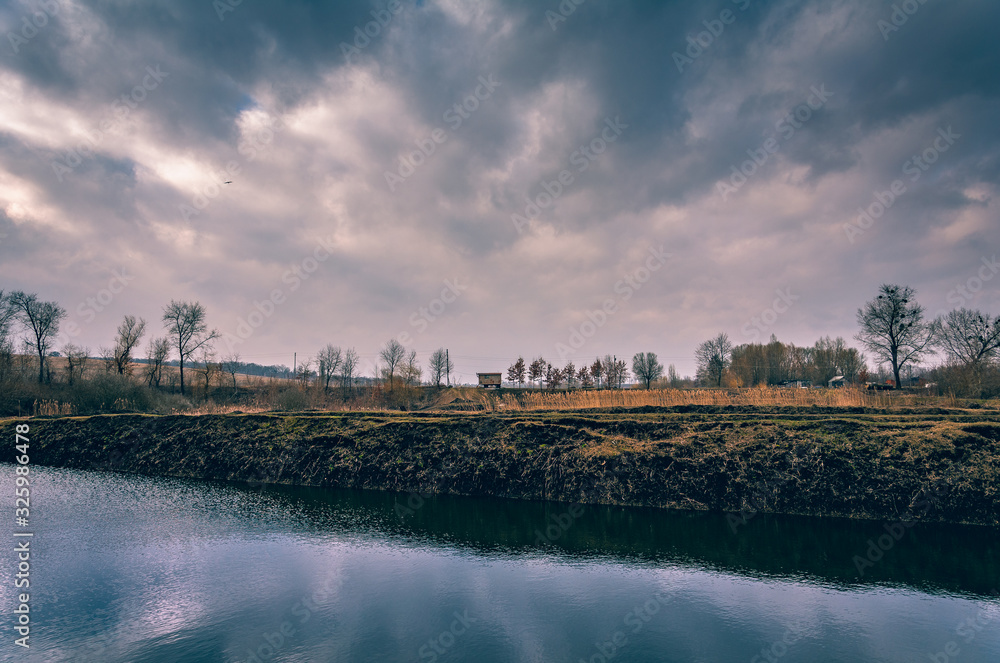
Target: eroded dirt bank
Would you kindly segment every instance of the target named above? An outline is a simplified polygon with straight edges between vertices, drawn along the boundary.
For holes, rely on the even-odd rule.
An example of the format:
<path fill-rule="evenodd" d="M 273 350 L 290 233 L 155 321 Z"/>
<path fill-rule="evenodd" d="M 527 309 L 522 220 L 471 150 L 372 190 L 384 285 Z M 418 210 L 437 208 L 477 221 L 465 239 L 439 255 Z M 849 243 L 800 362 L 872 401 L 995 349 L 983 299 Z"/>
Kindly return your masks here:
<path fill-rule="evenodd" d="M 195 478 L 590 503 L 715 510 L 751 514 L 755 511 L 889 520 L 912 517 L 922 520 L 1000 525 L 1000 419 L 995 412 L 932 409 L 879 412 L 859 409 L 689 407 L 507 414 L 298 414 L 167 416 L 123 415 L 31 420 L 31 464 Z M 12 461 L 12 448 L 2 460 Z"/>

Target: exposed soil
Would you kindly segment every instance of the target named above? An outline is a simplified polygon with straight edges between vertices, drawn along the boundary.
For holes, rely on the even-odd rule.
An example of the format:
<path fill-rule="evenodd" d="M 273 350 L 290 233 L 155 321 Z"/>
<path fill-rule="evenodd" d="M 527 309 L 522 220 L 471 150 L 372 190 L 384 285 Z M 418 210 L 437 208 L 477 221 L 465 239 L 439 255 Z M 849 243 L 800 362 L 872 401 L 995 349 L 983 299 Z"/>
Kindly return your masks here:
<path fill-rule="evenodd" d="M 864 408 L 683 406 L 675 407 L 494 414 L 454 412 L 165 416 L 123 415 L 30 420 L 31 462 L 40 465 L 236 481 L 489 496 L 523 499 L 729 511 L 745 517 L 755 511 L 890 520 L 913 517 L 922 520 L 1000 525 L 1000 417 L 996 412 L 931 408 L 877 411 Z M 13 459 L 13 445 L 7 445 L 5 462 Z"/>

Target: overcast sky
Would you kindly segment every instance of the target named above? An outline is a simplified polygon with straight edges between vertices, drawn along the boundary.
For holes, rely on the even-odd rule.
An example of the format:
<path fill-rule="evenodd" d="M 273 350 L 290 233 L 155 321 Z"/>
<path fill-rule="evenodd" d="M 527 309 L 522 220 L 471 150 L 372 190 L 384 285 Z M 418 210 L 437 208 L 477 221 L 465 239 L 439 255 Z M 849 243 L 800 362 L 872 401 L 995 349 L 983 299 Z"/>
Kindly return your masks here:
<path fill-rule="evenodd" d="M 236 349 L 248 361 L 291 364 L 328 343 L 357 347 L 367 373 L 379 347 L 394 336 L 425 358 L 445 346 L 467 381 L 478 371 L 505 370 L 515 357 L 543 355 L 554 363 L 649 350 L 691 375 L 696 344 L 724 330 L 736 344 L 769 337 L 808 346 L 824 335 L 854 337 L 856 310 L 886 282 L 912 285 L 930 315 L 962 305 L 1000 314 L 997 184 L 1000 179 L 1000 3 L 990 0 L 881 0 L 676 2 L 444 0 L 298 2 L 14 0 L 0 5 L 0 288 L 30 290 L 69 309 L 64 338 L 92 348 L 108 345 L 123 314 L 142 315 L 159 333 L 161 310 L 171 299 L 200 301 L 221 333 L 220 355 Z"/>

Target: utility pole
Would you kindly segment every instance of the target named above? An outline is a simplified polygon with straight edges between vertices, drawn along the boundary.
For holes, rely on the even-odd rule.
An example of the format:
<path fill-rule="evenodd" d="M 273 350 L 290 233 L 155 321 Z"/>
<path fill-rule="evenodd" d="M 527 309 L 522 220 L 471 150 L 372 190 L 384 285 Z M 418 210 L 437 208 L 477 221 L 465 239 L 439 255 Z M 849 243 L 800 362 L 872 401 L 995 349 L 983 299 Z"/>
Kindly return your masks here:
<path fill-rule="evenodd" d="M 447 386 L 451 387 L 450 386 L 450 362 L 449 351 L 450 350 L 446 349 L 446 364 Z"/>
<path fill-rule="evenodd" d="M 297 352 L 293 354 L 293 373 L 292 377 L 294 381 L 297 371 Z"/>

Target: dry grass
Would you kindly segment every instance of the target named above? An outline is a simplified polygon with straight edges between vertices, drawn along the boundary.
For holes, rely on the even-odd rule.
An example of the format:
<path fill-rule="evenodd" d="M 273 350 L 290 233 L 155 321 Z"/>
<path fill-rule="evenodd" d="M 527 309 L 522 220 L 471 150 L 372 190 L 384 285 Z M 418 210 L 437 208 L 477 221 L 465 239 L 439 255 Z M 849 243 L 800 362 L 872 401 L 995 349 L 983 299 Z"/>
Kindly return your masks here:
<path fill-rule="evenodd" d="M 71 403 L 54 400 L 37 400 L 33 402 L 32 416 L 72 416 L 77 414 L 76 409 Z"/>
<path fill-rule="evenodd" d="M 483 410 L 496 411 L 563 410 L 620 407 L 630 408 L 647 406 L 666 407 L 689 405 L 735 406 L 804 406 L 863 407 L 884 409 L 896 406 L 935 405 L 953 407 L 957 405 L 956 399 L 915 394 L 853 389 L 801 389 L 760 387 L 744 389 L 654 390 L 614 390 L 554 392 L 486 393 L 480 389 L 474 398 Z"/>

